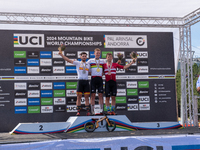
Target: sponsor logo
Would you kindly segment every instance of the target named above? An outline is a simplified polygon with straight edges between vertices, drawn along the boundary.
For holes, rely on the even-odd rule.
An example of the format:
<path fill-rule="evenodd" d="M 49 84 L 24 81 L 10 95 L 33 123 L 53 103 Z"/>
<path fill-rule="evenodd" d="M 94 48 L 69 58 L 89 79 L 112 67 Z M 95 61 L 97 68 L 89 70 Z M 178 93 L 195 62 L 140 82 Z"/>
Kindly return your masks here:
<path fill-rule="evenodd" d="M 41 90 L 41 97 L 52 97 L 53 95 L 53 94 L 52 90 Z"/>
<path fill-rule="evenodd" d="M 70 66 L 72 67 L 66 67 L 66 73 L 78 73 L 76 71 L 76 67 L 74 66 Z"/>
<path fill-rule="evenodd" d="M 67 103 L 70 104 L 76 104 L 76 102 L 77 98 L 75 97 L 67 97 Z M 81 100 L 81 105 L 82 103 L 82 98 Z M 84 102 L 83 104 L 85 104 Z"/>
<path fill-rule="evenodd" d="M 39 59 L 27 59 L 27 65 L 30 66 L 39 66 Z"/>
<path fill-rule="evenodd" d="M 77 95 L 76 94 L 76 90 L 66 90 L 66 95 L 70 97 L 71 96 L 72 97 L 76 97 Z"/>
<path fill-rule="evenodd" d="M 50 51 L 40 51 L 40 58 L 52 58 L 52 52 Z"/>
<path fill-rule="evenodd" d="M 54 51 L 52 52 L 53 54 L 53 58 L 63 58 L 59 55 L 58 51 Z M 64 51 L 62 51 L 63 56 L 64 55 Z"/>
<path fill-rule="evenodd" d="M 149 103 L 150 101 L 150 97 L 148 96 L 139 96 L 139 103 Z"/>
<path fill-rule="evenodd" d="M 14 47 L 44 47 L 44 34 L 15 34 L 13 35 L 14 43 Z"/>
<path fill-rule="evenodd" d="M 138 95 L 138 89 L 127 89 L 127 95 L 129 96 L 130 95 L 134 95 L 132 96 L 137 95 Z"/>
<path fill-rule="evenodd" d="M 32 74 L 36 73 L 39 73 L 39 67 L 27 67 L 27 73 L 31 73 L 29 74 L 34 73 Z"/>
<path fill-rule="evenodd" d="M 69 62 L 65 61 L 65 65 L 68 66 L 74 66 L 76 65 Z M 77 59 L 70 59 L 73 61 L 77 61 Z"/>
<path fill-rule="evenodd" d="M 28 89 L 40 89 L 40 84 L 38 83 L 28 83 L 28 87 L 27 85 Z"/>
<path fill-rule="evenodd" d="M 127 104 L 127 110 L 130 111 L 138 111 L 138 104 Z"/>
<path fill-rule="evenodd" d="M 131 58 L 130 53 L 132 52 L 125 52 L 125 58 Z"/>
<path fill-rule="evenodd" d="M 26 51 L 14 51 L 14 58 L 26 58 Z"/>
<path fill-rule="evenodd" d="M 28 105 L 40 105 L 40 98 L 28 98 Z"/>
<path fill-rule="evenodd" d="M 14 105 L 17 106 L 26 106 L 27 104 L 27 99 L 25 98 L 21 98 L 17 99 L 14 99 Z"/>
<path fill-rule="evenodd" d="M 116 71 L 116 73 L 125 73 L 125 69 L 123 69 L 117 68 Z"/>
<path fill-rule="evenodd" d="M 149 82 L 147 81 L 138 81 L 138 87 L 141 88 L 149 88 Z"/>
<path fill-rule="evenodd" d="M 65 90 L 54 90 L 54 97 L 65 97 Z"/>
<path fill-rule="evenodd" d="M 148 58 L 148 52 L 146 51 L 137 51 L 137 58 Z"/>
<path fill-rule="evenodd" d="M 62 106 L 54 106 L 54 112 L 65 112 L 66 110 L 66 106 L 60 105 Z"/>
<path fill-rule="evenodd" d="M 137 62 L 138 66 L 147 66 L 148 64 L 148 60 L 146 59 L 138 59 Z"/>
<path fill-rule="evenodd" d="M 68 105 L 66 106 L 67 112 L 77 112 L 77 106 L 75 105 Z"/>
<path fill-rule="evenodd" d="M 26 74 L 27 70 L 26 71 L 26 67 L 14 67 L 14 73 L 17 74 Z"/>
<path fill-rule="evenodd" d="M 53 106 L 41 106 L 41 113 L 53 113 Z"/>
<path fill-rule="evenodd" d="M 116 97 L 116 103 L 126 103 L 126 97 Z"/>
<path fill-rule="evenodd" d="M 64 67 L 53 67 L 53 73 L 65 73 Z"/>
<path fill-rule="evenodd" d="M 53 99 L 51 98 L 41 98 L 41 105 L 53 105 Z"/>
<path fill-rule="evenodd" d="M 138 73 L 148 73 L 148 66 L 138 66 Z"/>
<path fill-rule="evenodd" d="M 132 81 L 134 82 L 126 82 L 126 87 L 129 88 L 137 88 L 137 81 Z"/>
<path fill-rule="evenodd" d="M 52 67 L 46 67 L 48 66 L 44 67 L 40 67 L 40 73 L 52 73 Z"/>
<path fill-rule="evenodd" d="M 127 103 L 134 103 L 138 102 L 138 97 L 136 96 L 130 96 L 132 97 L 127 97 Z"/>
<path fill-rule="evenodd" d="M 53 65 L 56 66 L 64 66 L 65 64 L 65 60 L 59 59 L 53 59 Z"/>
<path fill-rule="evenodd" d="M 135 72 L 136 74 L 137 70 L 137 67 L 135 66 L 131 66 L 125 70 L 128 72 L 134 73 Z"/>
<path fill-rule="evenodd" d="M 38 90 L 32 90 L 28 91 L 28 97 L 40 97 L 40 91 Z"/>
<path fill-rule="evenodd" d="M 87 58 L 89 55 L 89 51 L 78 51 L 77 54 L 79 59 L 81 55 L 79 55 L 83 52 L 87 53 Z"/>
<path fill-rule="evenodd" d="M 142 37 L 140 37 L 136 39 L 136 41 L 137 45 L 142 46 L 145 44 L 145 39 Z"/>
<path fill-rule="evenodd" d="M 90 58 L 95 58 L 94 51 L 90 51 Z"/>
<path fill-rule="evenodd" d="M 23 114 L 27 113 L 27 107 L 15 107 L 15 114 Z"/>
<path fill-rule="evenodd" d="M 150 110 L 150 104 L 139 104 L 139 110 Z"/>
<path fill-rule="evenodd" d="M 27 57 L 30 58 L 39 58 L 39 52 L 35 51 L 28 51 L 27 53 Z"/>
<path fill-rule="evenodd" d="M 26 90 L 27 88 L 27 83 L 14 83 L 14 89 L 17 90 Z"/>
<path fill-rule="evenodd" d="M 111 51 L 102 51 L 102 58 L 106 58 L 106 54 L 109 53 L 113 54 L 113 52 Z"/>
<path fill-rule="evenodd" d="M 65 56 L 69 58 L 77 58 L 77 53 L 73 52 L 66 52 Z"/>
<path fill-rule="evenodd" d="M 126 88 L 126 83 L 124 82 L 117 82 L 117 88 Z"/>
<path fill-rule="evenodd" d="M 76 89 L 77 87 L 77 82 L 66 82 L 66 85 L 67 89 Z"/>
<path fill-rule="evenodd" d="M 147 89 L 139 89 L 138 92 L 139 95 L 149 95 L 149 90 Z"/>
<path fill-rule="evenodd" d="M 66 99 L 64 98 L 54 98 L 54 105 L 65 105 L 66 103 Z"/>
<path fill-rule="evenodd" d="M 52 82 L 41 82 L 41 89 L 52 89 Z"/>
<path fill-rule="evenodd" d="M 26 66 L 26 59 L 14 59 L 14 65 L 17 66 Z"/>
<path fill-rule="evenodd" d="M 52 59 L 40 59 L 40 66 L 52 66 Z"/>
<path fill-rule="evenodd" d="M 28 113 L 40 113 L 40 106 L 28 106 Z"/>
<path fill-rule="evenodd" d="M 126 94 L 126 90 L 124 89 L 117 89 L 117 96 L 125 96 Z"/>
<path fill-rule="evenodd" d="M 127 105 L 117 104 L 116 105 L 116 110 L 127 110 Z"/>
<path fill-rule="evenodd" d="M 24 98 L 28 97 L 27 96 L 27 91 L 23 90 L 24 91 L 15 91 L 15 97 Z"/>
<path fill-rule="evenodd" d="M 54 82 L 53 84 L 53 88 L 56 89 L 65 89 L 65 82 Z"/>

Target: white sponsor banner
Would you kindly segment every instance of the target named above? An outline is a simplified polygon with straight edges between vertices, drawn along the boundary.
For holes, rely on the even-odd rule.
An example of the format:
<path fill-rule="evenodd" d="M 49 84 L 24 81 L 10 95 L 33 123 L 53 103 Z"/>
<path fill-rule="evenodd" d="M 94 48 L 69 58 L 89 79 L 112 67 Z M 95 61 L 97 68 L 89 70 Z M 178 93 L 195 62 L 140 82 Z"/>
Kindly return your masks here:
<path fill-rule="evenodd" d="M 77 112 L 77 106 L 75 105 L 67 105 L 67 112 Z"/>
<path fill-rule="evenodd" d="M 77 96 L 76 91 L 77 90 L 66 90 L 66 95 L 70 97 L 76 97 Z"/>
<path fill-rule="evenodd" d="M 139 110 L 150 110 L 150 104 L 139 104 Z"/>
<path fill-rule="evenodd" d="M 27 83 L 23 82 L 25 83 L 21 83 L 18 82 L 14 83 L 14 89 L 17 90 L 26 90 L 27 88 Z"/>
<path fill-rule="evenodd" d="M 53 106 L 41 106 L 41 113 L 53 113 Z"/>
<path fill-rule="evenodd" d="M 118 56 L 118 53 L 123 54 L 123 58 L 125 58 L 125 54 L 124 51 L 114 51 L 114 58 L 118 58 L 117 54 Z"/>
<path fill-rule="evenodd" d="M 139 103 L 150 103 L 150 96 L 139 96 Z"/>
<path fill-rule="evenodd" d="M 89 51 L 78 51 L 77 54 L 78 56 L 76 57 L 80 58 L 81 55 L 79 55 L 83 52 L 87 53 L 87 57 L 89 57 Z"/>
<path fill-rule="evenodd" d="M 137 51 L 137 58 L 148 58 L 148 52 L 146 51 Z"/>
<path fill-rule="evenodd" d="M 126 89 L 117 89 L 117 96 L 125 96 L 126 94 Z"/>
<path fill-rule="evenodd" d="M 14 42 L 14 47 L 32 47 L 30 48 L 35 47 L 44 47 L 44 34 L 14 34 L 14 38 L 18 40 Z"/>
<path fill-rule="evenodd" d="M 28 93 L 28 97 L 40 97 L 40 91 L 38 90 L 29 90 Z"/>
<path fill-rule="evenodd" d="M 52 59 L 40 59 L 40 66 L 52 66 Z"/>
<path fill-rule="evenodd" d="M 65 105 L 66 103 L 66 98 L 54 98 L 54 105 Z"/>
<path fill-rule="evenodd" d="M 130 111 L 138 111 L 138 104 L 127 104 L 127 110 Z"/>
<path fill-rule="evenodd" d="M 65 68 L 63 67 L 53 67 L 53 73 L 65 73 Z"/>
<path fill-rule="evenodd" d="M 52 89 L 52 82 L 41 82 L 41 89 Z"/>
<path fill-rule="evenodd" d="M 58 53 L 60 52 L 58 51 L 54 51 L 52 52 L 53 54 L 53 58 L 62 58 Z M 62 51 L 63 56 L 64 55 L 64 51 Z"/>
<path fill-rule="evenodd" d="M 147 36 L 145 35 L 105 35 L 105 48 L 147 48 Z"/>
<path fill-rule="evenodd" d="M 132 81 L 134 82 L 126 82 L 126 87 L 129 88 L 137 88 L 137 81 Z"/>
<path fill-rule="evenodd" d="M 137 67 L 138 73 L 148 73 L 148 71 L 149 73 L 148 66 L 139 66 Z"/>
<path fill-rule="evenodd" d="M 17 106 L 26 106 L 27 104 L 27 99 L 25 98 L 16 98 L 18 99 L 14 99 L 14 105 Z"/>
<path fill-rule="evenodd" d="M 27 73 L 30 74 L 34 74 L 34 73 L 38 74 L 39 72 L 39 67 L 27 67 Z"/>

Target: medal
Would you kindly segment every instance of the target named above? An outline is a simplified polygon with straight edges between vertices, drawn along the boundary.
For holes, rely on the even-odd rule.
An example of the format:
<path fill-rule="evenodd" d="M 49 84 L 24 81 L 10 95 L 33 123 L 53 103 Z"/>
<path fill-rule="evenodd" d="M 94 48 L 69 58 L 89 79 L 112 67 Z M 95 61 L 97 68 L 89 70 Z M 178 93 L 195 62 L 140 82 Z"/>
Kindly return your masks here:
<path fill-rule="evenodd" d="M 86 72 L 84 69 L 82 73 L 85 74 Z"/>
<path fill-rule="evenodd" d="M 108 75 L 112 75 L 111 74 L 112 62 L 111 62 L 110 67 L 108 63 L 107 62 L 107 66 L 109 73 L 108 71 Z"/>
<path fill-rule="evenodd" d="M 83 69 L 82 73 L 85 74 L 86 72 L 85 67 L 86 69 L 86 64 L 85 62 L 85 66 L 81 60 L 82 67 L 83 65 Z"/>
<path fill-rule="evenodd" d="M 99 72 L 100 72 L 99 66 L 100 64 L 100 60 L 99 60 L 98 64 L 95 57 L 95 62 L 97 67 L 96 71 Z"/>

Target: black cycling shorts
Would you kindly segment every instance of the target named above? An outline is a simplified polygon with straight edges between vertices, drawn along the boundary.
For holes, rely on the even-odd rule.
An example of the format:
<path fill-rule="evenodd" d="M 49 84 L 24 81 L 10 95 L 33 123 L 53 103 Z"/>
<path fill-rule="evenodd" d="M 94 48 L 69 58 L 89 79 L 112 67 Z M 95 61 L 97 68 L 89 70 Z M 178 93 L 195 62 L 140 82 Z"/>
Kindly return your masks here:
<path fill-rule="evenodd" d="M 91 93 L 96 93 L 96 89 L 98 89 L 98 93 L 103 93 L 103 81 L 101 77 L 93 77 L 95 78 L 91 78 Z"/>
<path fill-rule="evenodd" d="M 116 96 L 117 92 L 117 86 L 116 81 L 110 80 L 107 82 L 105 82 L 105 93 L 106 97 L 115 96 Z"/>
<path fill-rule="evenodd" d="M 82 93 L 86 94 L 90 94 L 89 83 L 89 81 L 87 80 L 78 80 L 77 87 L 77 94 L 82 94 Z"/>

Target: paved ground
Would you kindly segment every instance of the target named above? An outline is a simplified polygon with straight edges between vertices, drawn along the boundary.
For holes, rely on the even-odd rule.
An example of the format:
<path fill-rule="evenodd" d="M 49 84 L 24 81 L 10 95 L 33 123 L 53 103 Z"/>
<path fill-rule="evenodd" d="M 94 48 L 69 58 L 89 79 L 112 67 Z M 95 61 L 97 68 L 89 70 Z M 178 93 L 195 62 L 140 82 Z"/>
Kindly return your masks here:
<path fill-rule="evenodd" d="M 35 142 L 42 141 L 54 140 L 67 139 L 74 139 L 93 138 L 112 137 L 134 136 L 141 136 L 160 135 L 166 135 L 183 134 L 188 134 L 192 135 L 192 134 L 196 135 L 199 134 L 200 136 L 200 129 L 197 127 L 187 127 L 189 128 L 182 129 L 178 129 L 158 130 L 147 130 L 127 131 L 120 132 L 119 131 L 113 132 L 105 132 L 79 133 L 66 133 L 46 134 L 40 134 L 16 135 L 11 135 L 8 133 L 0 133 L 0 144 L 17 143 Z"/>

